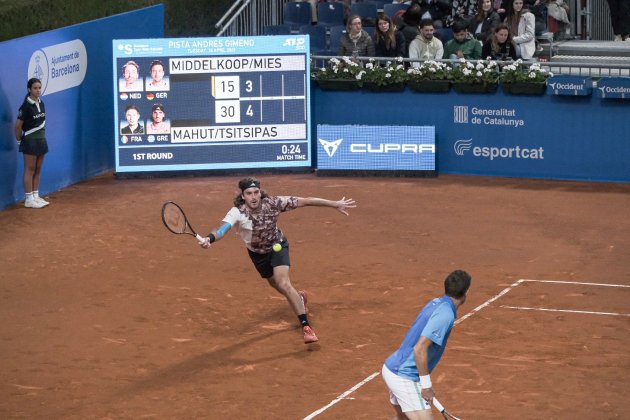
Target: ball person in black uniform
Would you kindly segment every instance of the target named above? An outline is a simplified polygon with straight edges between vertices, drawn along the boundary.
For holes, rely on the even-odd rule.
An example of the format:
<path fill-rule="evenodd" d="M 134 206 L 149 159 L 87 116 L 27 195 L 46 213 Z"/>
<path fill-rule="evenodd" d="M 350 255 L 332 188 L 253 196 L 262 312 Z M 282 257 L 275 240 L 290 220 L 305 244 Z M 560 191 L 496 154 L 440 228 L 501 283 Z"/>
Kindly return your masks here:
<path fill-rule="evenodd" d="M 19 151 L 23 153 L 24 163 L 23 185 L 26 197 L 25 202 L 25 207 L 32 208 L 41 208 L 46 206 L 50 203 L 40 197 L 38 191 L 41 171 L 45 155 L 48 151 L 48 146 L 45 135 L 45 106 L 41 99 L 42 87 L 41 81 L 36 78 L 30 78 L 27 83 L 28 92 L 19 110 L 15 127 L 15 136 L 19 146 Z"/>

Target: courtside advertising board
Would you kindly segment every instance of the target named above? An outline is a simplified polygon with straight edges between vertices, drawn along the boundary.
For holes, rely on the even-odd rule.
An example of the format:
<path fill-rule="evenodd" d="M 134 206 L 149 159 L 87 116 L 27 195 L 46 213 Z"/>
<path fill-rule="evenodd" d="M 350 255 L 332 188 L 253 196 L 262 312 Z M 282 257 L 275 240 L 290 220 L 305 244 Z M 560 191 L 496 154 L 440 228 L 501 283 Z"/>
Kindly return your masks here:
<path fill-rule="evenodd" d="M 332 171 L 360 171 L 410 173 L 436 174 L 436 153 L 435 126 L 405 126 L 329 125 L 317 125 L 317 166 L 318 172 Z"/>
<path fill-rule="evenodd" d="M 163 39 L 130 39 L 113 41 L 114 127 L 113 133 L 116 157 L 116 172 L 151 172 L 197 170 L 222 170 L 249 168 L 311 168 L 310 143 L 310 74 L 308 38 L 302 35 L 282 36 Z"/>

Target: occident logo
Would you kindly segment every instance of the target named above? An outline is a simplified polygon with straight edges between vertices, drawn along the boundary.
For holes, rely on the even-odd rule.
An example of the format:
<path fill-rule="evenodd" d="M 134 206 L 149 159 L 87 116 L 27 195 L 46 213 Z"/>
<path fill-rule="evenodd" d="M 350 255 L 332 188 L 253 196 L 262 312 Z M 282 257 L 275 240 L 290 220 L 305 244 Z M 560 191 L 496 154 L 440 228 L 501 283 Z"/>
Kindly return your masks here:
<path fill-rule="evenodd" d="M 472 156 L 491 160 L 500 159 L 523 159 L 544 160 L 544 147 L 532 148 L 525 148 L 517 145 L 513 147 L 479 146 L 473 146 L 473 138 L 469 139 L 455 140 L 454 147 L 455 154 L 459 156 L 463 156 L 470 150 L 472 150 Z"/>
<path fill-rule="evenodd" d="M 42 85 L 42 95 L 46 95 L 72 88 L 80 85 L 85 77 L 87 69 L 87 53 L 84 43 L 79 39 L 75 39 L 67 42 L 50 46 L 34 51 L 29 61 L 28 72 L 28 79 L 35 77 L 41 81 Z"/>

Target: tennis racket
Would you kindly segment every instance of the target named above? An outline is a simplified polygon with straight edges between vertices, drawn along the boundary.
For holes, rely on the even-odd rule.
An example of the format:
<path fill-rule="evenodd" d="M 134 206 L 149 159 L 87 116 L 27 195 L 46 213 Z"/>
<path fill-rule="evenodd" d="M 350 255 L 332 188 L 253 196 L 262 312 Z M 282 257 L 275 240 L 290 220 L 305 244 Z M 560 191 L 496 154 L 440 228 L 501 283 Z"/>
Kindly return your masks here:
<path fill-rule="evenodd" d="M 438 400 L 434 396 L 433 400 L 433 404 L 438 411 L 442 414 L 445 419 L 460 420 L 462 420 L 447 411 L 446 410 Z"/>
<path fill-rule="evenodd" d="M 178 234 L 188 234 L 194 237 L 196 237 L 199 242 L 203 242 L 203 237 L 196 233 L 190 224 L 182 208 L 176 203 L 170 201 L 165 203 L 162 208 L 162 220 L 166 228 L 173 233 Z"/>

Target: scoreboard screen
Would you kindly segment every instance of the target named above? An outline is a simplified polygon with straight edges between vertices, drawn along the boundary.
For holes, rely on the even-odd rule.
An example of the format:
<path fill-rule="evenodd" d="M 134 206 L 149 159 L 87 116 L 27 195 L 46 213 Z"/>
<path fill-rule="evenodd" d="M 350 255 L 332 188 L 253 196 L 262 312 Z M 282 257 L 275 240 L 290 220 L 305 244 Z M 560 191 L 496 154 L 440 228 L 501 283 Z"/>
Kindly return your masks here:
<path fill-rule="evenodd" d="M 308 39 L 301 35 L 289 36 L 276 36 L 167 39 L 134 39 L 113 41 L 114 123 L 116 172 L 146 172 L 259 168 L 294 168 L 311 166 L 310 123 L 310 72 Z"/>

